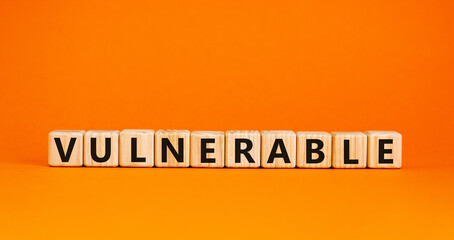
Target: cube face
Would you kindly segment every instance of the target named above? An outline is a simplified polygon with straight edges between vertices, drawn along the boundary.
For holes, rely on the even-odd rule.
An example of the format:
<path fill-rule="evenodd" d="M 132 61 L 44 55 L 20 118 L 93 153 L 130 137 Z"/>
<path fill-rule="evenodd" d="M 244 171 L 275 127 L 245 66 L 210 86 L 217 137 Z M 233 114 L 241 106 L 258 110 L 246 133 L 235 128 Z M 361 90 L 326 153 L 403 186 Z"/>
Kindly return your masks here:
<path fill-rule="evenodd" d="M 263 131 L 261 134 L 261 166 L 265 168 L 294 168 L 296 165 L 296 134 L 292 131 Z"/>
<path fill-rule="evenodd" d="M 224 139 L 225 137 L 224 132 L 214 131 L 196 131 L 191 133 L 191 156 L 190 163 L 191 167 L 224 167 Z"/>
<path fill-rule="evenodd" d="M 155 167 L 189 167 L 190 161 L 190 132 L 187 130 L 158 130 L 155 135 Z"/>
<path fill-rule="evenodd" d="M 331 153 L 332 153 L 331 148 L 332 139 L 331 134 L 324 132 L 297 132 L 297 167 L 302 168 L 330 168 L 332 164 Z"/>
<path fill-rule="evenodd" d="M 358 132 L 332 132 L 332 146 L 333 150 L 332 161 L 332 166 L 335 168 L 365 168 L 367 161 L 367 137 L 364 133 Z"/>
<path fill-rule="evenodd" d="M 48 140 L 48 164 L 51 166 L 60 166 L 79 167 L 83 165 L 83 147 L 84 137 L 85 131 L 79 130 L 57 130 L 49 133 Z"/>
<path fill-rule="evenodd" d="M 367 166 L 370 168 L 401 168 L 402 164 L 402 138 L 401 134 L 393 131 L 369 131 L 365 132 L 368 138 L 368 155 Z"/>
<path fill-rule="evenodd" d="M 85 134 L 84 141 L 84 165 L 88 167 L 117 167 L 119 164 L 119 131 L 89 131 Z"/>
<path fill-rule="evenodd" d="M 139 130 L 128 129 L 121 131 L 120 136 L 119 165 L 123 167 L 154 167 L 154 136 L 155 132 L 152 130 Z"/>
<path fill-rule="evenodd" d="M 257 131 L 226 131 L 226 154 L 225 163 L 226 167 L 239 168 L 256 168 L 260 167 L 261 134 Z"/>

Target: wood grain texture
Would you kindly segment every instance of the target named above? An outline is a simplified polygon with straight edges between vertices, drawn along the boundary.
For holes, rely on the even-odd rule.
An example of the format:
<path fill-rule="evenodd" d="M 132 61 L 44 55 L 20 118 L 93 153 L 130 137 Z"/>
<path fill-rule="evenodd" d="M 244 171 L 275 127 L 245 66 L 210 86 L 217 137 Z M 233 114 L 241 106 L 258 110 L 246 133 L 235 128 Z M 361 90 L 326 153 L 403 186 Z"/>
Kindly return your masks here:
<path fill-rule="evenodd" d="M 331 156 L 332 152 L 332 137 L 330 133 L 324 132 L 297 132 L 297 167 L 302 168 L 330 168 L 332 164 L 332 160 Z M 314 160 L 323 157 L 323 159 L 320 159 L 321 162 L 317 163 L 311 163 L 307 161 L 307 154 L 308 140 L 321 141 L 323 145 L 319 150 L 323 155 L 312 152 L 311 157 Z M 311 143 L 310 146 L 312 150 L 318 147 L 317 143 Z"/>
<path fill-rule="evenodd" d="M 400 133 L 393 131 L 369 131 L 365 132 L 368 138 L 368 155 L 367 166 L 370 168 L 401 168 L 402 164 L 402 136 Z M 379 152 L 379 140 L 392 140 L 392 143 L 387 143 L 383 145 L 383 149 L 390 149 L 387 151 L 391 151 L 391 153 L 387 153 L 383 155 L 384 161 L 379 162 L 379 155 L 384 153 Z M 393 163 L 386 163 L 390 161 Z"/>
<path fill-rule="evenodd" d="M 262 131 L 261 136 L 261 166 L 265 168 L 294 168 L 296 165 L 296 134 L 292 131 Z M 272 157 L 272 153 L 277 154 L 276 157 Z"/>
<path fill-rule="evenodd" d="M 120 132 L 119 162 L 120 167 L 154 167 L 154 130 L 144 130 L 126 129 Z M 136 149 L 136 153 L 134 154 L 135 162 L 133 162 L 133 158 L 132 149 L 134 146 Z"/>
<path fill-rule="evenodd" d="M 48 164 L 51 166 L 66 166 L 79 167 L 83 165 L 83 143 L 85 131 L 79 130 L 56 130 L 49 133 L 48 138 Z M 59 152 L 59 147 L 61 147 L 60 150 L 62 152 Z M 71 144 L 71 150 L 69 147 Z M 63 160 L 61 154 L 63 154 Z"/>
<path fill-rule="evenodd" d="M 195 131 L 191 133 L 191 156 L 190 163 L 191 167 L 215 167 L 219 168 L 224 167 L 224 139 L 225 137 L 224 132 L 218 131 Z M 213 153 L 202 154 L 202 148 L 205 144 L 207 149 L 212 149 Z M 214 161 L 211 163 L 202 162 L 204 154 L 206 158 L 211 160 L 204 160 L 206 161 Z M 210 143 L 202 144 L 202 141 L 214 141 L 214 143 Z"/>
<path fill-rule="evenodd" d="M 155 135 L 155 167 L 189 167 L 190 163 L 190 131 L 186 130 L 158 130 Z M 163 160 L 163 143 L 162 145 L 163 139 L 167 139 L 173 147 L 175 151 L 182 155 L 182 162 L 178 162 L 177 158 L 172 154 L 171 150 L 167 146 L 165 149 L 167 158 L 165 163 Z M 183 152 L 179 151 L 180 147 L 178 143 L 182 141 L 183 147 L 181 148 Z"/>
<path fill-rule="evenodd" d="M 232 130 L 226 132 L 226 152 L 225 163 L 226 167 L 239 168 L 256 168 L 260 167 L 260 163 L 261 161 L 260 157 L 261 143 L 261 134 L 257 131 L 236 131 Z M 240 139 L 244 139 L 251 142 L 250 150 L 247 152 L 252 159 L 248 159 L 245 154 L 241 154 L 238 160 L 241 162 L 236 162 L 236 150 L 246 149 L 248 147 L 247 143 L 243 143 L 239 144 L 239 149 L 235 149 L 236 145 L 235 141 Z"/>
<path fill-rule="evenodd" d="M 88 167 L 117 167 L 119 164 L 119 131 L 89 131 L 85 134 L 84 141 L 84 165 Z M 110 139 L 111 142 L 110 147 L 110 155 L 106 161 L 100 162 L 95 161 L 92 157 L 91 150 L 91 139 L 96 139 L 96 155 L 100 158 L 106 157 L 106 140 Z"/>
<path fill-rule="evenodd" d="M 367 161 L 367 137 L 364 133 L 358 132 L 332 132 L 332 145 L 333 149 L 332 162 L 332 166 L 335 168 L 365 168 Z M 345 157 L 345 150 L 349 151 L 348 158 Z M 346 140 L 349 142 L 348 147 L 346 144 Z M 351 162 L 354 161 L 355 163 Z"/>

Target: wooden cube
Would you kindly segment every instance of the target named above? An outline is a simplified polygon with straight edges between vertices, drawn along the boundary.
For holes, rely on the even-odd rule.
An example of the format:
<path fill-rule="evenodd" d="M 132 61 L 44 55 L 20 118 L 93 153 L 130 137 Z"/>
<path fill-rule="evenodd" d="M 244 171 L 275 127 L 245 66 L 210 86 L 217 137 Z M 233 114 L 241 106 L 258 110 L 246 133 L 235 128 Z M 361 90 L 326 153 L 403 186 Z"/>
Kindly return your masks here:
<path fill-rule="evenodd" d="M 191 156 L 190 163 L 191 167 L 224 167 L 224 132 L 216 131 L 195 131 L 191 133 Z"/>
<path fill-rule="evenodd" d="M 370 168 L 401 168 L 402 162 L 402 138 L 401 134 L 393 131 L 369 131 L 365 132 L 368 138 L 368 155 L 367 166 Z"/>
<path fill-rule="evenodd" d="M 120 138 L 119 165 L 122 167 L 154 167 L 154 130 L 139 130 L 127 129 L 120 132 Z"/>
<path fill-rule="evenodd" d="M 262 131 L 261 136 L 261 166 L 265 168 L 294 168 L 296 165 L 296 134 L 292 131 Z"/>
<path fill-rule="evenodd" d="M 118 159 L 119 153 L 119 131 L 89 131 L 85 134 L 84 141 L 84 165 L 88 167 L 117 167 L 119 163 Z"/>
<path fill-rule="evenodd" d="M 187 130 L 158 130 L 155 135 L 155 166 L 160 167 L 189 167 L 190 161 L 190 132 Z"/>
<path fill-rule="evenodd" d="M 79 167 L 83 165 L 83 138 L 86 131 L 78 130 L 57 130 L 49 133 L 48 140 L 48 164 L 51 166 L 66 166 Z"/>
<path fill-rule="evenodd" d="M 261 134 L 257 131 L 226 131 L 226 156 L 225 163 L 226 167 L 239 168 L 256 168 L 260 167 Z"/>
<path fill-rule="evenodd" d="M 367 137 L 364 133 L 358 132 L 332 132 L 332 146 L 333 148 L 332 165 L 335 168 L 365 168 L 367 161 Z"/>
<path fill-rule="evenodd" d="M 331 154 L 331 146 L 332 140 L 331 134 L 324 132 L 297 132 L 297 167 L 302 168 L 330 168 L 332 163 Z"/>

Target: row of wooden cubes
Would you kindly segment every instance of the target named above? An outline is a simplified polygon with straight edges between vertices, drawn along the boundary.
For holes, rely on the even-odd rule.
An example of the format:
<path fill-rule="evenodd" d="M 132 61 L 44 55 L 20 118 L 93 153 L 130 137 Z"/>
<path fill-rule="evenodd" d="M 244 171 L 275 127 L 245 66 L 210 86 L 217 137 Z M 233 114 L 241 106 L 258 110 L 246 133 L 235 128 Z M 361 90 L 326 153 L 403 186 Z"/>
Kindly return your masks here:
<path fill-rule="evenodd" d="M 281 131 L 227 131 L 226 133 L 218 131 L 198 131 L 190 132 L 186 130 L 160 130 L 156 132 L 151 130 L 95 131 L 77 131 L 57 130 L 49 133 L 49 165 L 54 166 L 123 167 L 190 167 L 275 168 L 366 168 L 400 168 L 402 163 L 402 137 L 400 133 L 389 131 L 347 132 L 305 132 Z"/>

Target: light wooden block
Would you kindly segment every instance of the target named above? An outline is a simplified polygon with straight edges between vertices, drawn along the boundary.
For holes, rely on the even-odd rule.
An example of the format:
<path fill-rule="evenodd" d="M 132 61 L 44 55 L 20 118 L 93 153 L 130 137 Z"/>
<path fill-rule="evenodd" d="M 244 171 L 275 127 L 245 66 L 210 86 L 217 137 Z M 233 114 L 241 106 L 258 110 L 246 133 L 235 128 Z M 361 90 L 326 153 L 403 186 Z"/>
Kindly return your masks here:
<path fill-rule="evenodd" d="M 224 167 L 224 132 L 216 131 L 195 131 L 191 133 L 191 156 L 190 163 L 191 167 Z"/>
<path fill-rule="evenodd" d="M 256 168 L 260 167 L 261 134 L 257 131 L 226 131 L 226 156 L 225 163 L 226 167 L 239 168 Z"/>
<path fill-rule="evenodd" d="M 86 131 L 78 130 L 57 130 L 49 133 L 48 138 L 48 164 L 51 166 L 62 166 L 79 167 L 83 165 L 83 137 Z"/>
<path fill-rule="evenodd" d="M 262 131 L 261 136 L 261 166 L 265 168 L 294 168 L 296 165 L 296 134 L 292 131 Z"/>
<path fill-rule="evenodd" d="M 119 165 L 122 167 L 154 167 L 154 130 L 139 130 L 127 129 L 120 132 L 120 136 Z"/>
<path fill-rule="evenodd" d="M 400 133 L 392 131 L 368 131 L 364 133 L 368 136 L 368 157 L 367 166 L 370 168 L 401 168 L 402 164 L 402 137 Z"/>
<path fill-rule="evenodd" d="M 89 131 L 85 134 L 84 141 L 84 165 L 88 167 L 117 167 L 119 163 L 119 131 Z"/>
<path fill-rule="evenodd" d="M 331 146 L 332 140 L 331 134 L 324 132 L 297 132 L 297 167 L 302 168 L 330 168 L 332 163 L 331 154 L 332 150 Z"/>
<path fill-rule="evenodd" d="M 189 167 L 190 161 L 190 131 L 186 130 L 158 130 L 155 135 L 155 166 L 160 167 Z"/>
<path fill-rule="evenodd" d="M 365 168 L 367 161 L 367 137 L 364 133 L 358 132 L 332 132 L 332 146 L 333 148 L 332 165 L 335 168 Z"/>

